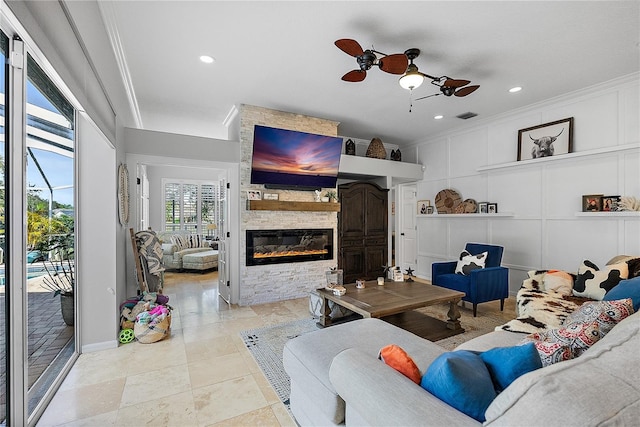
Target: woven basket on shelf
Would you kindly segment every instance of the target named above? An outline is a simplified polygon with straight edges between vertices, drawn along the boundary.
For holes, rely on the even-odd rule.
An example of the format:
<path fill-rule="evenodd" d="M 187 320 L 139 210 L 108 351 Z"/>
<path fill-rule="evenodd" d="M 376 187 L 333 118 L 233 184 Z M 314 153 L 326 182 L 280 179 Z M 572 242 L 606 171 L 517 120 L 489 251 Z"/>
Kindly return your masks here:
<path fill-rule="evenodd" d="M 366 153 L 366 157 L 373 158 L 386 159 L 386 151 L 382 142 L 380 138 L 373 138 L 370 143 L 367 149 Z"/>

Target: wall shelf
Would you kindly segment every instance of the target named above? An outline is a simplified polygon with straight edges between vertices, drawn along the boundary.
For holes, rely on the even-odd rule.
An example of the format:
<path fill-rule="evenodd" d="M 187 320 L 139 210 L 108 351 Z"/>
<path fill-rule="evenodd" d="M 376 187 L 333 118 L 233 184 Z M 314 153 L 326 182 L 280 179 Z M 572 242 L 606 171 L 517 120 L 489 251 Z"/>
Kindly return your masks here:
<path fill-rule="evenodd" d="M 328 202 L 314 202 L 292 201 L 257 200 L 247 200 L 247 209 L 250 210 L 275 211 L 303 211 L 326 212 L 340 212 L 340 203 Z"/>
<path fill-rule="evenodd" d="M 532 159 L 485 166 L 477 168 L 477 171 L 480 172 L 521 166 L 532 165 L 554 161 L 568 160 L 580 157 L 625 151 L 627 150 L 640 149 L 640 143 L 634 143 L 630 144 L 620 145 L 585 151 L 569 153 L 565 154 L 537 159 Z"/>
<path fill-rule="evenodd" d="M 477 213 L 455 214 L 435 214 L 417 215 L 417 218 L 426 218 L 430 219 L 441 218 L 467 218 L 465 219 L 474 218 L 485 218 L 508 217 L 513 217 L 515 214 L 508 212 L 500 212 L 498 213 Z"/>
<path fill-rule="evenodd" d="M 622 217 L 626 218 L 633 217 L 640 218 L 640 211 L 616 211 L 612 212 L 576 212 L 574 216 L 581 217 L 590 217 L 611 218 L 622 218 Z"/>

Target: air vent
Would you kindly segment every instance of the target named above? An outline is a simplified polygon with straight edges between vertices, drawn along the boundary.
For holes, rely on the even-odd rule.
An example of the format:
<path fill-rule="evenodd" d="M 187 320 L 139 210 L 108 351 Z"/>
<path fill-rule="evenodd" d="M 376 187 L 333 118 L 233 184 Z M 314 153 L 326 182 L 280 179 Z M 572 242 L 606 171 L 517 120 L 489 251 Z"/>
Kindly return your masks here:
<path fill-rule="evenodd" d="M 465 120 L 468 119 L 472 118 L 478 115 L 479 114 L 471 112 L 467 112 L 456 116 L 457 118 Z"/>

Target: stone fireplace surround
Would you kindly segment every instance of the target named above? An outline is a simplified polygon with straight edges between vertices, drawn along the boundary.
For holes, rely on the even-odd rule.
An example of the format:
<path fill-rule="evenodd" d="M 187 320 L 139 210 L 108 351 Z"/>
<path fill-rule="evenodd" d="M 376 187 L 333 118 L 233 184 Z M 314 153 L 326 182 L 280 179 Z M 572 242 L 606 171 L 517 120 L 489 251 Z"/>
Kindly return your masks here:
<path fill-rule="evenodd" d="M 307 296 L 311 290 L 323 286 L 325 279 L 325 271 L 337 265 L 336 245 L 333 244 L 333 259 L 292 263 L 247 266 L 245 257 L 241 256 L 240 267 L 239 305 L 252 305 L 298 298 Z M 279 194 L 279 200 L 296 201 L 314 201 L 314 192 L 308 191 L 278 190 L 265 190 L 262 185 L 250 185 L 250 174 L 253 140 L 253 129 L 256 124 L 311 133 L 333 136 L 337 136 L 338 122 L 242 104 L 240 108 L 240 139 L 241 149 L 240 182 L 241 206 L 246 206 L 247 189 Z M 322 229 L 327 228 L 333 230 L 333 241 L 337 243 L 337 212 L 262 211 L 245 209 L 241 209 L 240 238 L 240 254 L 246 254 L 246 230 L 301 229 Z"/>

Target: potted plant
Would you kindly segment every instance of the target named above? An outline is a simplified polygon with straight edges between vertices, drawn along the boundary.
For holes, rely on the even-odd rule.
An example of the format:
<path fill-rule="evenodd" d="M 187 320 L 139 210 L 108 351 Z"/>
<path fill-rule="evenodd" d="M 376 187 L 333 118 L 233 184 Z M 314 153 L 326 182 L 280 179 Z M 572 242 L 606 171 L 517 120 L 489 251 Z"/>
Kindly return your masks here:
<path fill-rule="evenodd" d="M 51 245 L 47 249 L 49 256 L 49 260 L 44 261 L 43 264 L 46 274 L 43 278 L 42 286 L 47 289 L 53 292 L 54 297 L 60 294 L 61 307 L 61 311 L 64 322 L 69 326 L 74 326 L 75 303 L 74 301 L 75 279 L 75 269 L 73 243 L 73 236 L 70 235 L 52 237 Z"/>
<path fill-rule="evenodd" d="M 336 191 L 332 190 L 330 190 L 326 192 L 325 197 L 328 197 L 329 201 L 333 202 L 337 202 L 337 195 Z"/>

